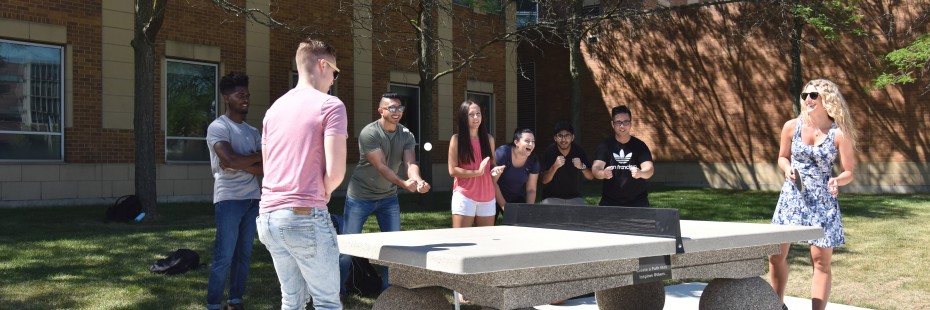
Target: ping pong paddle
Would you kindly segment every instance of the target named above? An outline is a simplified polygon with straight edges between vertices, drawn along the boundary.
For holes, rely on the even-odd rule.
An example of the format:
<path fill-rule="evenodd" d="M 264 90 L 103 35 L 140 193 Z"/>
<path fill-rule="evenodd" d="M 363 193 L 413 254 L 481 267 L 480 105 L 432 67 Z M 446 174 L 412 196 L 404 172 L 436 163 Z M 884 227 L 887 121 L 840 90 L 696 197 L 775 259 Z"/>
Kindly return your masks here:
<path fill-rule="evenodd" d="M 799 191 L 803 193 L 805 189 L 804 188 L 803 182 L 801 178 L 801 176 L 797 168 L 793 168 L 793 173 L 795 177 L 794 182 L 796 187 Z"/>

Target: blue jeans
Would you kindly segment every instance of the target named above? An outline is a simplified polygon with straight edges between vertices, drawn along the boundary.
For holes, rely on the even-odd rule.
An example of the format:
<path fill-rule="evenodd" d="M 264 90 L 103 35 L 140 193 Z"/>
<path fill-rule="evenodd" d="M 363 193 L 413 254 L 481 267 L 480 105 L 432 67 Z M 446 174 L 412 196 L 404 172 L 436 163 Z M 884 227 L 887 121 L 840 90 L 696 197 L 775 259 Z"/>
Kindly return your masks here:
<path fill-rule="evenodd" d="M 343 309 L 339 297 L 339 267 L 338 262 L 339 254 L 336 234 L 328 210 L 319 208 L 312 208 L 311 214 L 295 214 L 289 208 L 260 214 L 257 221 L 259 239 L 267 248 L 271 255 L 280 284 L 282 299 L 281 310 L 294 309 L 305 309 L 309 297 L 313 298 L 314 309 Z"/>
<path fill-rule="evenodd" d="M 378 200 L 367 200 L 355 199 L 349 196 L 346 197 L 344 212 L 344 224 L 341 230 L 341 234 L 354 234 L 361 233 L 365 222 L 370 215 L 374 213 L 380 228 L 380 232 L 400 231 L 400 209 L 398 197 L 396 195 Z M 349 275 L 349 269 L 351 265 L 351 256 L 347 255 L 340 255 L 340 271 L 343 290 Z M 382 268 L 382 289 L 386 289 L 389 285 L 387 268 Z"/>
<path fill-rule="evenodd" d="M 247 277 L 250 266 L 250 258 L 256 231 L 255 220 L 259 210 L 259 199 L 249 199 L 245 200 L 229 200 L 221 201 L 215 204 L 215 211 L 216 233 L 213 257 L 207 290 L 207 309 L 220 309 L 227 280 L 227 273 L 230 279 L 227 303 L 233 304 L 241 303 L 247 281 Z"/>

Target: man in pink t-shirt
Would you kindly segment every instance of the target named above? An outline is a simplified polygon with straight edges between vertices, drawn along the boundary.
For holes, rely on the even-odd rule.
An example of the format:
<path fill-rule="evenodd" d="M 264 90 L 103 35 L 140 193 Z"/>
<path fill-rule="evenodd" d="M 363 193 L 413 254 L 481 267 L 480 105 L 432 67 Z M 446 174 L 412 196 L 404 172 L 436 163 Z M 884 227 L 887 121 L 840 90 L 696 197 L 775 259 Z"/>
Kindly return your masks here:
<path fill-rule="evenodd" d="M 346 167 L 347 111 L 341 100 L 326 93 L 339 75 L 333 47 L 319 40 L 307 39 L 300 43 L 295 56 L 299 77 L 297 86 L 281 97 L 269 108 L 263 121 L 262 145 L 264 170 L 260 211 L 257 221 L 259 239 L 269 250 L 280 282 L 282 297 L 282 309 L 304 309 L 309 297 L 313 298 L 314 309 L 340 309 L 339 254 L 335 231 L 326 205 L 332 192 L 343 182 Z"/>

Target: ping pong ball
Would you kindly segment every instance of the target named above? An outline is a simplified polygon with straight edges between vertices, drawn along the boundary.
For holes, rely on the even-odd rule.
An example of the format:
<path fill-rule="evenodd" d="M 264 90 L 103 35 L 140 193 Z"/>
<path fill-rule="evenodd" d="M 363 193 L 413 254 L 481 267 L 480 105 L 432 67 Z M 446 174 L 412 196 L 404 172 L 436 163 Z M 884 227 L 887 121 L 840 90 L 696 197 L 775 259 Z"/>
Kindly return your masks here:
<path fill-rule="evenodd" d="M 427 142 L 423 145 L 424 150 L 429 151 L 431 151 L 432 147 L 431 143 Z"/>

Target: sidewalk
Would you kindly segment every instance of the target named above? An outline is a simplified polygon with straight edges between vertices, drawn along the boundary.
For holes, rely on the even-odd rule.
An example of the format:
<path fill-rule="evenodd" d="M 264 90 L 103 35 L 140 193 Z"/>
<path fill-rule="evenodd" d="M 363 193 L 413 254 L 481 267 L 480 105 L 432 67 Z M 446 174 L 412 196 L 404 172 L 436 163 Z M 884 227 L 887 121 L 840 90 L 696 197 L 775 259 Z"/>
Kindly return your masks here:
<path fill-rule="evenodd" d="M 664 309 L 698 309 L 700 297 L 706 283 L 685 283 L 665 287 L 666 293 L 666 300 Z M 535 309 L 544 310 L 598 310 L 594 297 L 583 298 L 568 300 L 564 304 L 556 306 L 550 305 L 534 307 Z M 802 298 L 792 297 L 789 296 L 785 298 L 785 303 L 788 308 L 793 310 L 800 309 L 810 309 L 810 300 Z M 831 310 L 858 310 L 867 308 L 862 308 L 844 305 L 829 303 L 826 309 Z"/>

